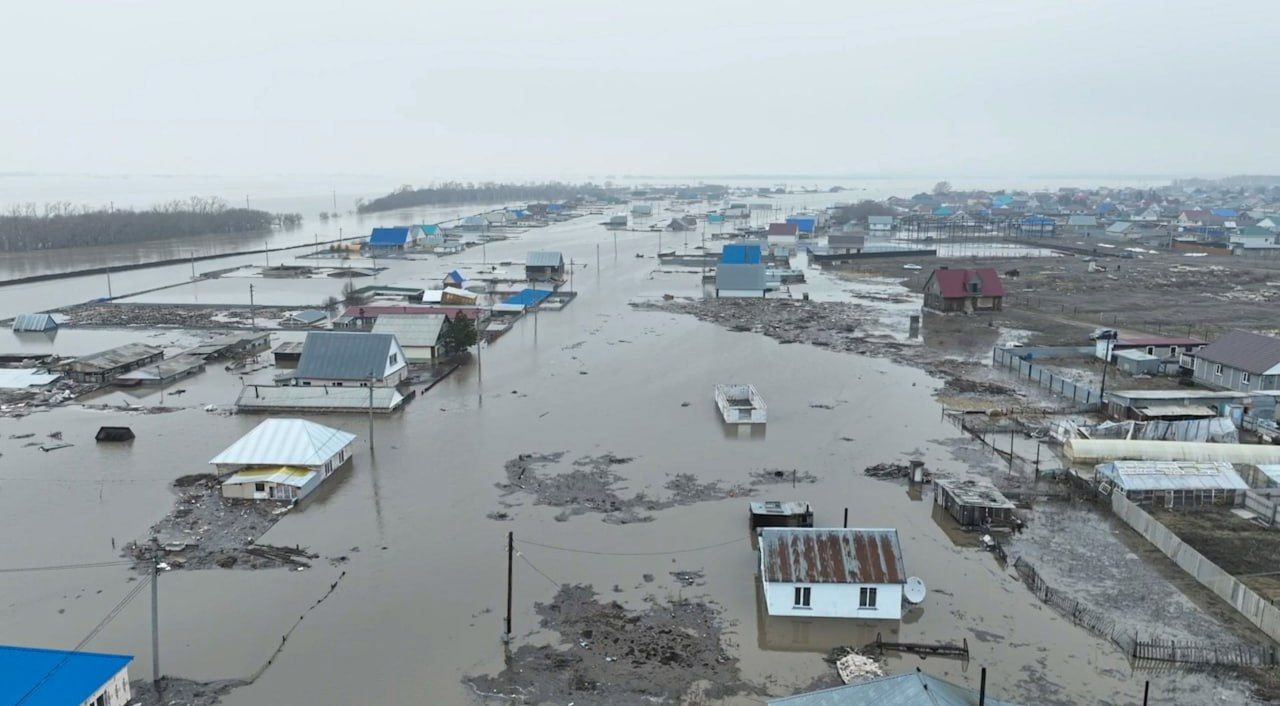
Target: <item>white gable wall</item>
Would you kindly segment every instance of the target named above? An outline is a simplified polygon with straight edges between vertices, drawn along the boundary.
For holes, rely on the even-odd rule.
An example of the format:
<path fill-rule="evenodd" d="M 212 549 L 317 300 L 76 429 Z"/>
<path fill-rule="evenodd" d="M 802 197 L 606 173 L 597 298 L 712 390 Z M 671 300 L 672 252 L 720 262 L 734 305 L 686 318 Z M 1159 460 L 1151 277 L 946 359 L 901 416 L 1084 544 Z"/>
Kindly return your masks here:
<path fill-rule="evenodd" d="M 902 607 L 902 584 L 834 584 L 828 583 L 808 584 L 773 582 L 764 581 L 763 585 L 768 614 L 776 616 L 825 617 L 896 620 L 901 619 Z M 859 608 L 860 590 L 863 586 L 877 588 L 876 608 Z M 810 607 L 795 607 L 795 587 L 810 587 Z"/>

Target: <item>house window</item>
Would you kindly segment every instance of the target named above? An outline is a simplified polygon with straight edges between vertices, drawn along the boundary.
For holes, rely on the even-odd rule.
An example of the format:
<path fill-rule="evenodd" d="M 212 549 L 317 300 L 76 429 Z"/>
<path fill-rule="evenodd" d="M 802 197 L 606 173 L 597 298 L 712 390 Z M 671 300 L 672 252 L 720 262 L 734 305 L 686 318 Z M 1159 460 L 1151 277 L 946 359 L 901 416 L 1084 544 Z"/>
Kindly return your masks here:
<path fill-rule="evenodd" d="M 265 483 L 260 482 L 255 484 L 255 492 L 265 492 L 266 488 Z"/>
<path fill-rule="evenodd" d="M 394 366 L 397 362 L 398 358 L 397 354 L 393 353 L 389 356 L 389 364 Z"/>
<path fill-rule="evenodd" d="M 1220 377 L 1222 376 L 1223 370 L 1223 365 L 1219 363 L 1220 364 L 1215 364 L 1214 369 L 1214 375 Z"/>
<path fill-rule="evenodd" d="M 873 587 L 860 587 L 859 608 L 868 609 L 874 609 L 876 606 L 877 592 L 877 588 Z"/>
<path fill-rule="evenodd" d="M 798 586 L 794 588 L 794 607 L 799 608 L 809 608 L 811 603 L 811 587 L 802 587 Z"/>
<path fill-rule="evenodd" d="M 1148 346 L 1146 349 L 1146 353 L 1149 355 L 1154 355 L 1154 346 Z"/>
<path fill-rule="evenodd" d="M 1177 346 L 1170 346 L 1169 350 L 1169 354 L 1170 358 L 1178 356 L 1178 350 Z"/>
<path fill-rule="evenodd" d="M 1242 372 L 1240 381 L 1242 385 L 1248 385 L 1250 382 L 1250 374 L 1247 372 Z"/>

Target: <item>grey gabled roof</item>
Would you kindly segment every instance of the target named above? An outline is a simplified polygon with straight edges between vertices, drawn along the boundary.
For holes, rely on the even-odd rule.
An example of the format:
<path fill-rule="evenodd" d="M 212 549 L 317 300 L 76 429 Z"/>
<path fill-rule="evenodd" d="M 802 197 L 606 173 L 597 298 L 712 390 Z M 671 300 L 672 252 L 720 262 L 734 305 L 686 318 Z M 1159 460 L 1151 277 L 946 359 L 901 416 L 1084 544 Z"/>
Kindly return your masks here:
<path fill-rule="evenodd" d="M 715 283 L 716 289 L 728 291 L 764 291 L 766 286 L 766 266 L 762 263 L 747 264 L 725 263 L 719 263 L 716 270 Z"/>
<path fill-rule="evenodd" d="M 1218 363 L 1254 374 L 1265 374 L 1280 363 L 1280 338 L 1272 337 L 1241 330 L 1229 332 L 1196 353 L 1197 357 L 1214 363 Z"/>
<path fill-rule="evenodd" d="M 561 253 L 554 251 L 532 251 L 527 254 L 526 266 L 537 267 L 562 267 L 564 263 Z"/>
<path fill-rule="evenodd" d="M 372 328 L 373 333 L 394 335 L 401 346 L 420 347 L 433 347 L 437 345 L 447 316 L 440 314 L 420 315 L 406 314 L 381 314 Z"/>
<path fill-rule="evenodd" d="M 389 334 L 353 332 L 309 332 L 306 338 L 295 377 L 306 379 L 360 380 L 372 376 L 381 379 L 386 369 L 389 355 L 396 347 L 396 338 Z"/>
<path fill-rule="evenodd" d="M 773 699 L 767 703 L 771 706 L 977 706 L 980 697 L 977 691 L 954 684 L 922 672 L 917 672 L 879 678 L 861 683 L 842 686 L 809 693 Z M 993 706 L 1019 706 L 1013 702 L 995 699 L 988 694 L 984 703 Z"/>
<path fill-rule="evenodd" d="M 1076 226 L 1097 227 L 1097 220 L 1095 216 L 1091 215 L 1072 215 L 1068 217 L 1067 226 Z"/>

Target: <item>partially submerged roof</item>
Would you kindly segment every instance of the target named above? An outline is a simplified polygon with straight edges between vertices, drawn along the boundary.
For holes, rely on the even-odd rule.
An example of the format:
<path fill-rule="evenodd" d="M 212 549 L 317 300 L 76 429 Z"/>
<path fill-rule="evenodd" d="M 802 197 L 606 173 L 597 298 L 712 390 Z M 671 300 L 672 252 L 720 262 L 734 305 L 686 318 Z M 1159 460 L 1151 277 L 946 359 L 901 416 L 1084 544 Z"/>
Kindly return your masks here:
<path fill-rule="evenodd" d="M 995 486 L 988 481 L 979 479 L 960 480 L 944 479 L 936 479 L 935 484 L 949 493 L 962 504 L 983 507 L 1007 509 L 1016 508 Z"/>
<path fill-rule="evenodd" d="M 769 528 L 761 531 L 760 548 L 765 581 L 789 583 L 904 583 L 906 578 L 897 531 L 893 529 L 825 528 Z"/>
<path fill-rule="evenodd" d="M 300 488 L 305 486 L 317 475 L 316 471 L 300 468 L 285 466 L 255 469 L 240 471 L 235 473 L 224 481 L 222 485 L 237 485 L 251 483 L 272 483 L 280 485 L 287 485 Z"/>
<path fill-rule="evenodd" d="M 1067 226 L 1086 227 L 1094 227 L 1098 226 L 1096 217 L 1092 215 L 1072 215 L 1068 217 Z"/>
<path fill-rule="evenodd" d="M 527 254 L 526 267 L 552 267 L 554 268 L 563 267 L 564 263 L 561 253 L 556 251 L 532 251 Z"/>
<path fill-rule="evenodd" d="M 979 692 L 946 681 L 922 672 L 916 672 L 879 678 L 855 684 L 846 685 L 818 691 L 773 699 L 767 703 L 772 706 L 979 706 Z M 1020 706 L 1013 702 L 994 699 L 989 694 L 980 702 L 992 706 Z"/>
<path fill-rule="evenodd" d="M 1280 338 L 1272 337 L 1241 330 L 1235 330 L 1229 332 L 1199 351 L 1196 355 L 1204 360 L 1225 365 L 1258 375 L 1269 375 L 1280 374 Z"/>
<path fill-rule="evenodd" d="M 198 355 L 182 354 L 123 374 L 117 377 L 117 381 L 136 381 L 163 380 L 197 370 L 203 370 L 206 364 L 205 358 Z"/>
<path fill-rule="evenodd" d="M 538 305 L 551 296 L 552 292 L 548 290 L 540 290 L 525 288 L 515 295 L 506 299 L 502 303 L 506 305 L 517 306 L 523 308 L 529 308 Z"/>
<path fill-rule="evenodd" d="M 368 241 L 369 246 L 404 246 L 409 237 L 409 227 L 380 227 L 373 229 Z"/>
<path fill-rule="evenodd" d="M 62 375 L 51 373 L 46 373 L 34 368 L 0 368 L 0 389 L 20 389 L 30 387 L 47 385 L 57 380 Z"/>
<path fill-rule="evenodd" d="M 1247 490 L 1249 486 L 1228 462 L 1146 461 L 1121 460 L 1097 466 L 1097 471 L 1127 491 L 1170 490 Z"/>
<path fill-rule="evenodd" d="M 769 223 L 767 235 L 798 235 L 798 225 L 795 223 Z"/>
<path fill-rule="evenodd" d="M 83 703 L 132 661 L 133 656 L 43 649 L 13 646 L 0 646 L 0 705 L 21 704 L 25 706 L 64 706 Z"/>
<path fill-rule="evenodd" d="M 357 438 L 354 434 L 302 419 L 274 418 L 265 420 L 211 460 L 210 464 L 221 465 L 276 466 L 310 466 L 322 464 Z M 311 388 L 312 395 L 321 395 L 322 391 Z M 358 390 L 363 394 L 367 395 L 367 390 Z"/>
<path fill-rule="evenodd" d="M 310 325 L 326 320 L 329 315 L 324 311 L 316 309 L 308 309 L 289 315 L 288 319 Z"/>
<path fill-rule="evenodd" d="M 384 314 L 378 317 L 372 330 L 373 333 L 394 335 L 401 346 L 422 347 L 434 347 L 439 340 L 441 331 L 447 319 L 443 314 L 426 315 Z"/>
<path fill-rule="evenodd" d="M 759 245 L 731 245 L 723 246 L 722 253 L 720 262 L 727 264 L 757 264 L 761 262 L 761 254 Z"/>
<path fill-rule="evenodd" d="M 810 503 L 803 501 L 766 501 L 749 503 L 749 512 L 753 515 L 766 515 L 783 516 L 808 514 L 811 508 Z"/>
<path fill-rule="evenodd" d="M 312 413 L 319 412 L 365 412 L 370 408 L 370 388 L 341 387 L 247 386 L 242 389 L 236 403 L 237 410 L 249 412 L 291 411 Z M 372 392 L 373 411 L 378 412 L 392 412 L 405 402 L 405 396 L 392 387 L 373 387 Z"/>
<path fill-rule="evenodd" d="M 112 369 L 163 353 L 162 348 L 140 343 L 133 343 L 81 357 L 72 362 L 73 368 L 79 371 L 86 372 Z"/>
<path fill-rule="evenodd" d="M 386 371 L 390 354 L 397 348 L 396 338 L 390 334 L 375 333 L 313 331 L 307 334 L 296 374 L 296 378 L 309 379 L 357 380 L 372 377 L 381 379 Z"/>
<path fill-rule="evenodd" d="M 51 314 L 45 313 L 28 313 L 26 314 L 18 314 L 15 318 L 12 324 L 12 330 L 22 332 L 40 332 L 55 329 L 59 326 Z"/>
<path fill-rule="evenodd" d="M 993 297 L 1005 295 L 1000 277 L 994 268 L 980 268 L 978 269 L 935 269 L 925 284 L 926 288 L 930 281 L 937 280 L 942 298 L 961 298 L 973 296 Z M 977 292 L 970 291 L 968 283 L 977 281 L 979 285 Z"/>

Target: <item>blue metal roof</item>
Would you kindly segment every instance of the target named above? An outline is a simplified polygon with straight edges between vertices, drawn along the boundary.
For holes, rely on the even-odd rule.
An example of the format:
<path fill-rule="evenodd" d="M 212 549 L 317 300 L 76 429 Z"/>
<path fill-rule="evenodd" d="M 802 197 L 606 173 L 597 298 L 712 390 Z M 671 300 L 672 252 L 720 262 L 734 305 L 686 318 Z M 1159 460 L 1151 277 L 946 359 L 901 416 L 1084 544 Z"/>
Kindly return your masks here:
<path fill-rule="evenodd" d="M 1117 209 L 1116 204 L 1109 202 L 1103 202 L 1096 207 L 1096 215 L 1103 215 L 1108 213 Z"/>
<path fill-rule="evenodd" d="M 440 229 L 439 225 L 433 224 L 427 224 L 421 226 L 425 235 L 434 235 L 440 233 Z"/>
<path fill-rule="evenodd" d="M 757 264 L 761 262 L 761 253 L 759 245 L 725 245 L 723 248 L 721 262 L 729 264 Z"/>
<path fill-rule="evenodd" d="M 940 216 L 947 216 L 954 215 L 954 211 L 949 207 L 942 206 L 937 208 L 933 210 L 933 215 Z"/>
<path fill-rule="evenodd" d="M 1043 216 L 1035 215 L 1025 217 L 1021 221 L 1021 225 L 1038 225 L 1036 226 L 1052 225 L 1055 223 L 1053 219 Z"/>
<path fill-rule="evenodd" d="M 374 228 L 368 240 L 369 246 L 402 246 L 406 244 L 409 236 L 409 227 L 383 227 L 381 228 Z"/>
<path fill-rule="evenodd" d="M 1214 208 L 1209 211 L 1212 215 L 1225 218 L 1236 218 L 1239 214 L 1235 209 L 1229 208 Z"/>
<path fill-rule="evenodd" d="M 786 223 L 796 225 L 799 232 L 812 233 L 815 231 L 817 221 L 815 217 L 805 217 L 791 216 L 786 218 Z"/>
<path fill-rule="evenodd" d="M 517 294 L 505 300 L 503 304 L 513 304 L 528 308 L 539 304 L 550 296 L 552 292 L 548 290 L 538 290 L 526 288 Z"/>
<path fill-rule="evenodd" d="M 67 651 L 11 646 L 0 646 L 0 704 L 7 706 L 22 701 L 23 706 L 64 706 L 83 703 L 133 660 L 132 656 Z"/>
<path fill-rule="evenodd" d="M 708 214 L 706 220 L 709 223 L 722 223 L 725 219 L 723 215 L 717 214 Z"/>

